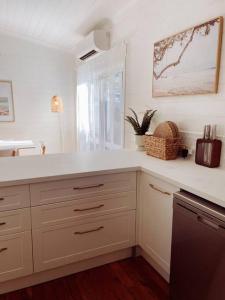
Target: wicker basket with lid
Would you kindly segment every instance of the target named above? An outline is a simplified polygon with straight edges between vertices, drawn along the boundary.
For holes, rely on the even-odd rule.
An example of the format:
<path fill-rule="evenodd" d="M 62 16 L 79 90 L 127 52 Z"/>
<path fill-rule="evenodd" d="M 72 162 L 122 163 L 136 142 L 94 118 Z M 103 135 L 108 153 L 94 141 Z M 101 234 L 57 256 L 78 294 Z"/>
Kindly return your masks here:
<path fill-rule="evenodd" d="M 181 140 L 179 136 L 179 132 L 177 127 L 176 124 L 170 121 L 166 121 L 158 125 L 153 134 L 154 135 L 145 135 L 144 140 L 145 149 L 147 154 L 164 160 L 171 160 L 176 159 L 181 144 Z"/>

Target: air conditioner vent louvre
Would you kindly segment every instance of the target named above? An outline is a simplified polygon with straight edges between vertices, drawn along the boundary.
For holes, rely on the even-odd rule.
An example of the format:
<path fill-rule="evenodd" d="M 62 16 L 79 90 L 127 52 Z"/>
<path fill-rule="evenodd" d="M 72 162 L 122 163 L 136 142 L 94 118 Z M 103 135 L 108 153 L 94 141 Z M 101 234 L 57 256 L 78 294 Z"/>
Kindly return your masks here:
<path fill-rule="evenodd" d="M 90 57 L 98 53 L 96 50 L 92 50 L 90 51 L 81 57 L 80 56 L 80 60 L 84 61 L 85 60 Z"/>

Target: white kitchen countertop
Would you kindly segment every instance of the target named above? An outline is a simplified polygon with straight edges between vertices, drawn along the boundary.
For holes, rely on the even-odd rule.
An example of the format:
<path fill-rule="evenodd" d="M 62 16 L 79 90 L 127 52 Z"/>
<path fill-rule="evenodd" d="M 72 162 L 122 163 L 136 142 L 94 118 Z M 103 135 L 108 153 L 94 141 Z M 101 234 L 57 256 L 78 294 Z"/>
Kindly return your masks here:
<path fill-rule="evenodd" d="M 19 184 L 40 182 L 58 179 L 62 179 L 87 176 L 101 174 L 121 172 L 142 170 L 148 173 L 164 180 L 181 188 L 193 193 L 221 206 L 225 207 L 225 170 L 221 168 L 210 169 L 205 167 L 196 165 L 193 161 L 180 159 L 169 161 L 164 161 L 145 155 L 144 153 L 130 150 L 116 150 L 116 151 L 64 154 L 56 154 L 40 156 L 4 157 L 0 159 L 0 186 L 6 186 Z"/>

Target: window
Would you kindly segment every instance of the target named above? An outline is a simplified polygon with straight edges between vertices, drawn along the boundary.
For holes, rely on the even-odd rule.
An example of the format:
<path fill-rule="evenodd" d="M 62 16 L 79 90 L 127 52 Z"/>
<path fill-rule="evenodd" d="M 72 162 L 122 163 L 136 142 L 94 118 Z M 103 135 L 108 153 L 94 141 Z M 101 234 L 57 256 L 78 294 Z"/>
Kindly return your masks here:
<path fill-rule="evenodd" d="M 94 59 L 79 66 L 77 73 L 77 129 L 78 147 L 80 151 L 109 150 L 123 148 L 124 130 L 124 95 L 123 88 L 125 51 L 119 48 L 109 51 Z"/>

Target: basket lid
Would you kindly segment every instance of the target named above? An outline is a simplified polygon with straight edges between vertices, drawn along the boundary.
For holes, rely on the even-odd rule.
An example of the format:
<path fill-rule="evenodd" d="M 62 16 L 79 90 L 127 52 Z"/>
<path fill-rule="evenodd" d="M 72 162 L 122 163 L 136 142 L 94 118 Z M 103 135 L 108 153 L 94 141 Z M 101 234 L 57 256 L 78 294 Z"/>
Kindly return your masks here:
<path fill-rule="evenodd" d="M 153 134 L 154 136 L 164 138 L 178 138 L 179 136 L 179 131 L 177 126 L 174 122 L 170 121 L 166 121 L 159 124 L 156 128 Z"/>

